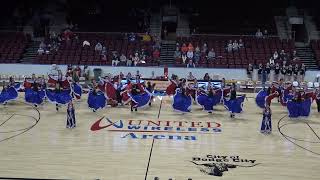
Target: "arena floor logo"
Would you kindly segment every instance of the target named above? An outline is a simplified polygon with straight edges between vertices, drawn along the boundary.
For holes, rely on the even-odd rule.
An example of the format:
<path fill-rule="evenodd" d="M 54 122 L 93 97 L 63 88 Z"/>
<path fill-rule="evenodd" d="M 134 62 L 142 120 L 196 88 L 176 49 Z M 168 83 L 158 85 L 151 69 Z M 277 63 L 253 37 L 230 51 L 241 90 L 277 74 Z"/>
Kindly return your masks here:
<path fill-rule="evenodd" d="M 201 172 L 207 175 L 216 176 L 222 176 L 224 171 L 228 171 L 229 168 L 244 167 L 253 167 L 260 164 L 261 163 L 256 163 L 256 160 L 248 159 L 242 159 L 238 156 L 234 156 L 216 155 L 207 155 L 207 156 L 203 158 L 199 157 L 193 157 L 191 161 L 189 162 L 191 162 L 197 166 Z"/>
<path fill-rule="evenodd" d="M 190 133 L 197 134 L 201 133 L 202 134 L 212 134 L 221 132 L 221 124 L 216 122 L 210 121 L 177 121 L 167 120 L 163 121 L 157 120 L 118 120 L 114 122 L 110 119 L 106 117 L 102 117 L 95 122 L 91 127 L 91 131 L 98 131 L 103 129 L 107 129 L 108 131 L 115 132 L 123 132 L 128 133 L 120 138 L 145 139 L 158 139 L 181 140 L 197 140 L 196 135 L 186 136 L 182 136 L 179 134 L 185 134 Z M 179 135 L 164 135 L 164 133 L 174 133 Z M 149 133 L 147 134 L 139 134 L 141 133 Z"/>

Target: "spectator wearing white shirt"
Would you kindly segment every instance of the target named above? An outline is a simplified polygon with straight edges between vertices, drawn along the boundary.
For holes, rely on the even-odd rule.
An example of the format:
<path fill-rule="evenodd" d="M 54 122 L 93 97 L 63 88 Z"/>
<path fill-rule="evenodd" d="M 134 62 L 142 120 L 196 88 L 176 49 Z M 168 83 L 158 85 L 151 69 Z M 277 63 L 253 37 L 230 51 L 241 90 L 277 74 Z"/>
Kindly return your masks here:
<path fill-rule="evenodd" d="M 269 64 L 272 66 L 275 65 L 275 61 L 273 57 L 272 56 L 269 60 Z"/>
<path fill-rule="evenodd" d="M 119 62 L 120 62 L 119 59 L 118 55 L 114 52 L 112 56 L 112 66 L 118 66 Z"/>
<path fill-rule="evenodd" d="M 100 52 L 103 50 L 103 45 L 102 47 L 101 43 L 98 42 L 95 47 L 95 51 Z"/>
<path fill-rule="evenodd" d="M 189 75 L 187 76 L 187 80 L 193 81 L 195 78 L 192 73 L 193 72 L 189 72 Z"/>
<path fill-rule="evenodd" d="M 273 55 L 273 59 L 276 60 L 279 58 L 279 55 L 277 51 L 275 51 Z"/>
<path fill-rule="evenodd" d="M 235 39 L 232 45 L 233 52 L 234 51 L 238 51 L 239 47 L 239 45 L 237 41 Z"/>
<path fill-rule="evenodd" d="M 127 59 L 125 55 L 123 54 L 121 54 L 120 59 L 120 61 L 121 65 L 125 65 L 127 63 Z"/>
<path fill-rule="evenodd" d="M 208 52 L 207 59 L 210 61 L 214 60 L 216 56 L 213 48 Z"/>
<path fill-rule="evenodd" d="M 268 37 L 268 32 L 266 28 L 263 32 L 263 37 L 266 38 Z"/>
<path fill-rule="evenodd" d="M 258 29 L 255 35 L 257 39 L 258 38 L 262 38 L 263 36 L 263 34 L 260 29 Z"/>
<path fill-rule="evenodd" d="M 83 43 L 83 47 L 88 47 L 86 46 L 90 47 L 90 43 L 86 40 L 84 40 Z"/>
<path fill-rule="evenodd" d="M 189 59 L 193 59 L 194 54 L 193 51 L 189 50 L 187 53 L 187 58 Z"/>
<path fill-rule="evenodd" d="M 232 40 L 229 40 L 229 41 L 226 47 L 227 52 L 232 52 L 233 47 Z"/>
<path fill-rule="evenodd" d="M 138 62 L 139 64 L 140 62 L 139 54 L 137 53 L 135 53 L 135 56 L 133 58 L 133 62 L 134 66 L 137 66 Z"/>
<path fill-rule="evenodd" d="M 244 48 L 244 44 L 242 40 L 243 39 L 239 39 L 239 44 L 238 42 L 239 48 Z"/>

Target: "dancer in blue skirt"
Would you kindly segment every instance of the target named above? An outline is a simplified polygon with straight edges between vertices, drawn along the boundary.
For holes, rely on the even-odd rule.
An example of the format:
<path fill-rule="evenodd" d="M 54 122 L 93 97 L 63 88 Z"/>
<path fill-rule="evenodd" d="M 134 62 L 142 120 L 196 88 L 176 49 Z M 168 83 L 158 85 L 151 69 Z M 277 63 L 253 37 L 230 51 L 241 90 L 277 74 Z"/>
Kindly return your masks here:
<path fill-rule="evenodd" d="M 225 97 L 224 100 L 224 105 L 226 109 L 230 112 L 230 117 L 233 118 L 235 117 L 235 113 L 241 113 L 242 111 L 243 102 L 245 98 L 245 95 L 238 97 L 237 98 L 236 87 L 234 83 L 231 88 L 230 95 L 230 97 L 228 101 Z"/>
<path fill-rule="evenodd" d="M 6 105 L 8 101 L 11 101 L 16 99 L 17 97 L 18 99 L 18 94 L 17 90 L 19 90 L 20 86 L 20 84 L 16 84 L 13 78 L 11 77 L 10 76 L 9 83 L 6 87 L 5 82 L 4 80 L 3 83 L 3 88 L 0 95 L 0 104 Z"/>
<path fill-rule="evenodd" d="M 59 111 L 59 106 L 68 104 L 72 99 L 72 92 L 70 84 L 67 78 L 63 76 L 61 70 L 58 71 L 58 76 L 49 76 L 48 84 L 51 85 L 51 88 L 48 87 L 46 90 L 46 96 L 50 102 L 56 104 L 56 111 Z"/>
<path fill-rule="evenodd" d="M 33 74 L 31 79 L 26 79 L 24 83 L 25 91 L 25 101 L 32 104 L 36 107 L 41 104 L 43 103 L 44 96 L 45 92 L 44 91 L 41 87 L 40 83 L 38 79 L 37 80 L 34 74 Z"/>
<path fill-rule="evenodd" d="M 176 92 L 173 98 L 173 105 L 172 105 L 174 110 L 184 113 L 189 112 L 191 112 L 192 99 L 191 95 L 188 95 L 186 89 L 186 80 L 184 79 L 182 79 L 178 86 L 178 89 L 176 89 Z"/>
<path fill-rule="evenodd" d="M 291 118 L 293 118 L 306 117 L 310 115 L 311 106 L 312 102 L 312 98 L 303 95 L 297 90 L 295 90 L 295 94 L 293 99 L 288 101 L 287 106 L 288 111 L 290 119 Z"/>
<path fill-rule="evenodd" d="M 198 91 L 196 101 L 197 99 L 197 103 L 203 107 L 203 110 L 207 111 L 208 113 L 212 113 L 213 109 L 214 106 L 218 104 L 219 104 L 220 101 L 222 96 L 222 91 L 218 89 L 217 91 L 213 89 L 209 82 L 208 87 L 206 92 L 204 89 Z"/>
<path fill-rule="evenodd" d="M 269 105 L 266 105 L 264 110 L 263 111 L 263 117 L 261 125 L 260 132 L 266 134 L 270 134 L 272 130 L 272 125 L 271 116 L 272 114 L 271 109 Z"/>
<path fill-rule="evenodd" d="M 92 82 L 92 88 L 89 93 L 87 102 L 89 107 L 90 108 L 95 112 L 100 109 L 103 109 L 106 105 L 107 101 L 107 97 L 106 99 L 104 92 L 101 91 L 98 87 L 98 85 L 94 79 Z"/>
<path fill-rule="evenodd" d="M 136 77 L 136 81 L 137 82 L 133 83 L 131 91 L 130 90 L 129 95 L 131 98 L 131 111 L 133 111 L 133 108 L 136 112 L 137 110 L 137 108 L 142 108 L 149 104 L 151 100 L 151 93 L 146 90 L 145 87 L 144 83 L 140 82 L 140 77 L 138 74 Z"/>

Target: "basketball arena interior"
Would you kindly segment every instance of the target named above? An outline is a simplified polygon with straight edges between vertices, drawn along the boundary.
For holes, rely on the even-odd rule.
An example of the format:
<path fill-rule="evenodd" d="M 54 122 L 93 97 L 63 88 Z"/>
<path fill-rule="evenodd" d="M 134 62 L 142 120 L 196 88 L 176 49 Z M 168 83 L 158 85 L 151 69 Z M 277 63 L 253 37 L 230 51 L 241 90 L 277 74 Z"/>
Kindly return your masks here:
<path fill-rule="evenodd" d="M 2 2 L 0 10 L 0 179 L 55 180 L 253 180 L 319 180 L 320 160 L 320 3 L 314 0 L 224 1 L 154 0 L 119 1 L 111 0 L 36 0 L 30 1 L 12 0 Z"/>

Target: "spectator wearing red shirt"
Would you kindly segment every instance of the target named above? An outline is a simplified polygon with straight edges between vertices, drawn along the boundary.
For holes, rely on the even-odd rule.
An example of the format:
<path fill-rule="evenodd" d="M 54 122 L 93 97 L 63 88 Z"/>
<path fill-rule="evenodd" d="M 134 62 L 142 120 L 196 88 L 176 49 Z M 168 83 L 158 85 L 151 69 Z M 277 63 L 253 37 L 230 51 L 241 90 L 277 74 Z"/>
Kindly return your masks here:
<path fill-rule="evenodd" d="M 156 49 L 155 51 L 154 49 L 153 56 L 154 61 L 159 62 L 160 58 L 160 53 L 158 49 Z"/>
<path fill-rule="evenodd" d="M 192 51 L 193 53 L 194 49 L 194 48 L 192 44 L 190 42 L 188 46 L 188 51 Z"/>

